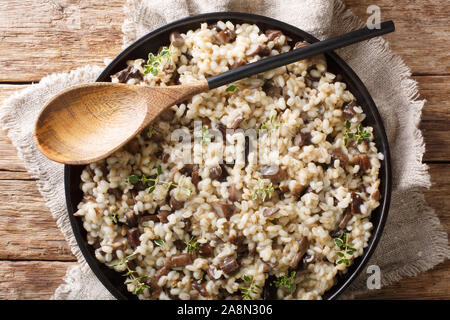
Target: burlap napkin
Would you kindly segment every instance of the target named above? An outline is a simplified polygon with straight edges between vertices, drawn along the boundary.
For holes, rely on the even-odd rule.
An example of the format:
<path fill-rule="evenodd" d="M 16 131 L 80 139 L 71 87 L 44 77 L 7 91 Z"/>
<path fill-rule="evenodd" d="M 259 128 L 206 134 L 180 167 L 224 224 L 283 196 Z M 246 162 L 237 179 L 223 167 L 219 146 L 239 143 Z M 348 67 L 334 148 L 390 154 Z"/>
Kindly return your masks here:
<path fill-rule="evenodd" d="M 378 248 L 368 265 L 377 265 L 381 268 L 383 286 L 431 268 L 450 256 L 446 231 L 441 225 L 433 209 L 426 205 L 421 189 L 431 185 L 427 166 L 421 162 L 424 151 L 424 142 L 418 126 L 424 101 L 418 99 L 417 83 L 410 78 L 410 71 L 398 56 L 393 55 L 384 39 L 374 39 L 338 51 L 339 55 L 350 64 L 371 92 L 385 123 L 392 153 L 394 180 L 391 208 L 387 224 Z M 32 137 L 33 124 L 40 109 L 47 99 L 62 89 L 71 85 L 95 80 L 102 68 L 97 66 L 87 66 L 68 73 L 52 75 L 7 99 L 0 111 L 0 123 L 17 149 L 27 168 L 37 179 L 38 187 L 80 264 L 68 270 L 63 282 L 52 298 L 57 299 L 109 299 L 113 298 L 95 277 L 85 262 L 77 246 L 71 230 L 64 201 L 63 166 L 49 161 L 38 152 L 34 145 Z M 323 39 L 361 27 L 363 23 L 344 7 L 341 1 L 317 0 L 258 0 L 254 1 L 234 0 L 210 1 L 192 0 L 128 0 L 125 9 L 126 19 L 123 25 L 125 46 L 154 28 L 179 18 L 199 13 L 218 11 L 240 11 L 260 14 L 273 17 L 297 26 Z M 366 286 L 367 273 L 363 272 L 343 297 L 347 298 L 368 290 Z"/>

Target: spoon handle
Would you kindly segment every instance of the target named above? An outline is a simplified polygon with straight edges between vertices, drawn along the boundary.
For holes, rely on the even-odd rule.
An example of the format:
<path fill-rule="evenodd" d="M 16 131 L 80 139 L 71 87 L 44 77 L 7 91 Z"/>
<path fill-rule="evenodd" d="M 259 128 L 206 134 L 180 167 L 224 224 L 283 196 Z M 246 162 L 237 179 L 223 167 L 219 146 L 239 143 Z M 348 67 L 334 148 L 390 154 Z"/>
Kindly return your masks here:
<path fill-rule="evenodd" d="M 285 65 L 343 47 L 375 37 L 395 31 L 395 26 L 393 21 L 388 21 L 380 24 L 380 28 L 376 29 L 368 29 L 367 27 L 354 31 L 326 40 L 316 42 L 304 47 L 274 56 L 269 57 L 211 77 L 207 79 L 209 89 L 213 89 L 232 82 L 263 72 Z"/>

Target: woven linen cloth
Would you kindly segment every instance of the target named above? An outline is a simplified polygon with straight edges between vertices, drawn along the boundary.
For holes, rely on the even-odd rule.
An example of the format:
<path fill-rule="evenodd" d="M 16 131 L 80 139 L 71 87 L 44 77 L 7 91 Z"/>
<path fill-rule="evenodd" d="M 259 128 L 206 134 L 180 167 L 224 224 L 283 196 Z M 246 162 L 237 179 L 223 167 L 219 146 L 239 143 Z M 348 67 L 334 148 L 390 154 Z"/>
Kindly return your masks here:
<path fill-rule="evenodd" d="M 410 71 L 400 58 L 392 53 L 384 39 L 377 38 L 336 51 L 355 71 L 367 87 L 375 101 L 384 121 L 391 149 L 394 181 L 390 213 L 380 242 L 368 265 L 380 266 L 382 286 L 386 286 L 405 277 L 414 276 L 431 268 L 449 257 L 447 233 L 440 223 L 433 209 L 426 204 L 421 190 L 431 186 L 427 165 L 421 163 L 425 148 L 421 132 L 418 128 L 425 100 L 418 100 L 417 83 L 410 78 Z M 37 185 L 79 264 L 69 269 L 59 288 L 55 292 L 52 299 L 114 299 L 96 278 L 84 260 L 72 233 L 65 204 L 63 177 L 63 165 L 52 162 L 39 153 L 34 144 L 32 136 L 34 122 L 43 104 L 53 95 L 71 85 L 94 81 L 102 70 L 101 66 L 85 66 L 71 72 L 51 75 L 6 99 L 0 111 L 0 123 L 17 149 L 28 170 L 37 180 Z M 316 0 L 225 0 L 220 1 L 184 0 L 128 0 L 124 7 L 125 21 L 123 25 L 124 47 L 139 37 L 164 24 L 183 17 L 200 13 L 220 11 L 240 11 L 270 16 L 301 28 L 319 38 L 324 39 L 362 27 L 363 23 L 343 6 L 342 1 Z M 364 270 L 341 298 L 351 298 L 368 290 L 366 284 L 368 275 Z"/>

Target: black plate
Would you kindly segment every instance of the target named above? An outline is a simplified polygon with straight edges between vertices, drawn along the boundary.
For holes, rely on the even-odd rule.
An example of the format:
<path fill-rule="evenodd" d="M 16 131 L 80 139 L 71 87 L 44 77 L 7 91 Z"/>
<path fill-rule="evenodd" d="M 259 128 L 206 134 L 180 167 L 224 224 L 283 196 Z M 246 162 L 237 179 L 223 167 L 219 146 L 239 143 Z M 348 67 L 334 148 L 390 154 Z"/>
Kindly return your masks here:
<path fill-rule="evenodd" d="M 382 232 L 387 217 L 390 201 L 392 180 L 391 173 L 390 151 L 383 123 L 375 104 L 368 91 L 357 75 L 353 71 L 343 60 L 334 53 L 326 54 L 329 71 L 342 74 L 345 82 L 362 107 L 367 117 L 364 123 L 373 127 L 375 139 L 378 150 L 384 154 L 385 159 L 381 162 L 380 175 L 381 184 L 380 188 L 381 198 L 379 207 L 373 211 L 371 219 L 373 226 L 372 235 L 363 256 L 357 258 L 349 269 L 345 276 L 340 277 L 335 285 L 323 295 L 324 299 L 336 299 L 361 271 L 374 251 Z M 182 32 L 198 28 L 202 22 L 212 23 L 219 20 L 237 23 L 253 23 L 258 25 L 261 30 L 278 29 L 295 41 L 305 40 L 311 43 L 317 41 L 315 37 L 293 26 L 271 18 L 246 13 L 221 12 L 197 15 L 173 22 L 155 30 L 139 39 L 118 55 L 104 70 L 96 81 L 110 81 L 110 76 L 126 67 L 126 61 L 139 58 L 147 58 L 149 52 L 156 52 L 161 46 L 168 45 L 170 32 L 174 30 Z M 77 206 L 83 197 L 80 188 L 80 177 L 83 166 L 65 165 L 65 187 L 67 207 L 73 231 L 79 246 L 87 262 L 95 274 L 116 299 L 137 299 L 135 295 L 127 291 L 122 275 L 110 269 L 96 259 L 93 248 L 86 242 L 86 233 L 80 218 L 73 215 L 77 210 Z"/>

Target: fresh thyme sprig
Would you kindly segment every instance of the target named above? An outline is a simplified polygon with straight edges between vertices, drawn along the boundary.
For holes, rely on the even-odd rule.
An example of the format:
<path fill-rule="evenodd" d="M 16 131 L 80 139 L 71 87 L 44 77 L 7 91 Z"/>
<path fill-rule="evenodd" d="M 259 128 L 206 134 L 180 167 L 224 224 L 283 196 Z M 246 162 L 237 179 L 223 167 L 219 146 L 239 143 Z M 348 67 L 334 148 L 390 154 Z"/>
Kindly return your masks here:
<path fill-rule="evenodd" d="M 271 182 L 266 185 L 266 184 L 263 179 L 259 179 L 257 184 L 253 190 L 252 197 L 253 200 L 260 199 L 264 202 L 267 198 L 271 198 L 274 191 L 274 190 L 273 186 Z"/>
<path fill-rule="evenodd" d="M 342 264 L 343 263 L 348 266 L 350 265 L 350 261 L 349 259 L 353 254 L 356 250 L 355 248 L 349 246 L 348 241 L 349 243 L 349 237 L 348 233 L 343 232 L 339 237 L 334 239 L 335 245 L 341 250 L 337 252 L 338 257 L 339 257 L 336 263 L 338 264 Z"/>
<path fill-rule="evenodd" d="M 240 82 L 235 82 L 233 83 L 227 87 L 225 91 L 228 92 L 232 92 L 236 91 L 237 87 L 238 89 L 239 83 Z"/>
<path fill-rule="evenodd" d="M 144 67 L 144 74 L 148 74 L 150 73 L 155 76 L 159 75 L 158 74 L 158 70 L 164 60 L 170 63 L 173 52 L 173 48 L 172 44 L 168 47 L 163 47 L 160 52 L 156 55 L 152 54 L 154 53 L 149 53 L 147 63 Z"/>
<path fill-rule="evenodd" d="M 150 286 L 145 283 L 145 280 L 149 277 L 145 276 L 137 276 L 137 271 L 133 270 L 128 266 L 128 262 L 129 262 L 131 257 L 132 257 L 137 253 L 134 253 L 130 255 L 122 258 L 119 263 L 112 265 L 114 266 L 125 265 L 127 272 L 122 276 L 126 276 L 131 280 L 127 280 L 123 283 L 127 285 L 130 284 L 134 284 L 135 286 L 135 294 L 141 294 L 146 288 L 150 288 Z"/>
<path fill-rule="evenodd" d="M 115 211 L 111 214 L 113 215 L 110 217 L 112 222 L 115 224 L 119 223 L 118 222 L 117 217 L 117 211 Z"/>
<path fill-rule="evenodd" d="M 189 241 L 185 242 L 187 251 L 187 253 L 193 253 L 195 254 L 198 250 L 199 243 L 193 238 L 195 237 L 191 237 L 191 239 Z"/>
<path fill-rule="evenodd" d="M 157 173 L 155 178 L 147 178 L 144 174 L 140 177 L 136 175 L 132 175 L 127 178 L 127 182 L 133 185 L 140 182 L 145 186 L 149 186 L 148 194 L 150 194 L 155 191 L 156 185 L 165 185 L 169 191 L 172 187 L 176 187 L 179 192 L 184 191 L 189 197 L 192 193 L 192 189 L 184 186 L 184 183 L 176 184 L 171 181 L 166 181 L 159 179 L 162 174 L 162 169 L 159 164 L 157 167 Z"/>
<path fill-rule="evenodd" d="M 283 286 L 288 288 L 289 289 L 289 293 L 291 294 L 295 291 L 296 287 L 295 283 L 294 282 L 294 278 L 296 274 L 296 272 L 295 271 L 291 271 L 290 276 L 282 276 L 276 280 L 275 279 L 274 283 L 277 288 Z"/>
<path fill-rule="evenodd" d="M 155 244 L 161 247 L 161 248 L 165 246 L 165 242 L 163 240 L 159 239 L 155 239 L 153 240 Z"/>
<path fill-rule="evenodd" d="M 275 121 L 275 115 L 272 115 L 270 119 L 262 124 L 260 129 L 257 129 L 257 133 L 258 133 L 262 130 L 267 130 L 268 135 L 270 136 L 272 132 L 278 130 L 280 127 L 280 123 L 276 122 Z"/>
<path fill-rule="evenodd" d="M 364 129 L 361 123 L 358 125 L 357 132 L 355 133 L 350 131 L 351 123 L 347 120 L 345 125 L 346 129 L 344 135 L 344 144 L 347 146 L 349 139 L 351 139 L 356 138 L 357 142 L 357 144 L 361 144 L 364 139 L 369 138 L 371 137 L 371 133 L 370 133 Z"/>
<path fill-rule="evenodd" d="M 242 294 L 242 298 L 245 299 L 249 300 L 253 300 L 258 293 L 257 288 L 260 292 L 262 289 L 262 287 L 256 284 L 253 278 L 247 275 L 243 275 L 243 279 L 248 286 L 249 287 L 241 287 L 240 289 Z"/>
<path fill-rule="evenodd" d="M 211 143 L 211 139 L 214 138 L 214 135 L 210 134 L 208 128 L 206 127 L 202 127 L 202 129 L 195 132 L 194 131 L 194 136 L 196 137 L 200 137 L 202 146 L 203 146 L 207 145 Z"/>

